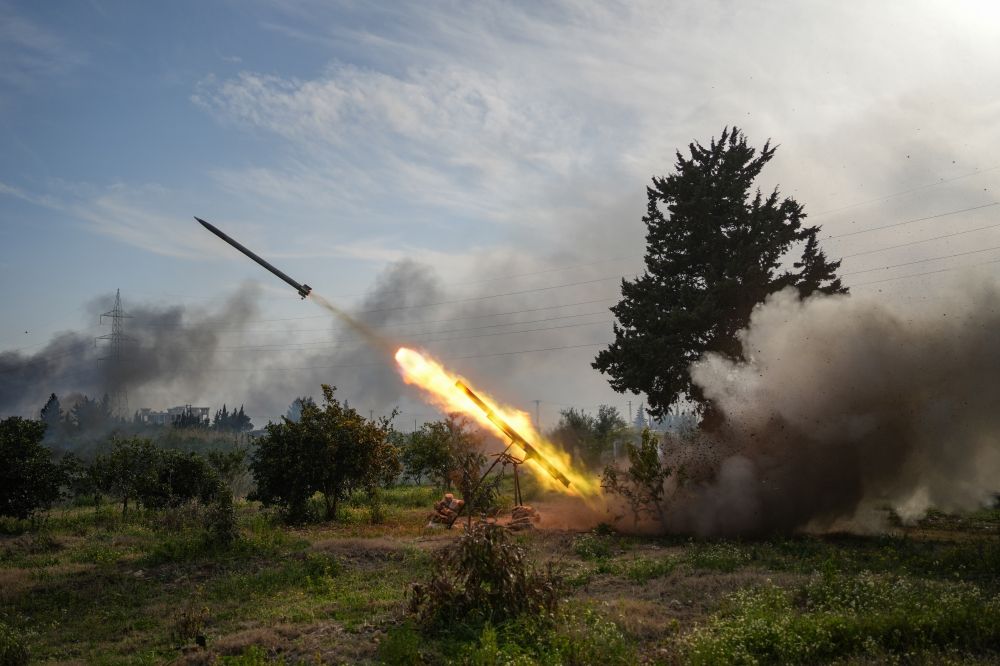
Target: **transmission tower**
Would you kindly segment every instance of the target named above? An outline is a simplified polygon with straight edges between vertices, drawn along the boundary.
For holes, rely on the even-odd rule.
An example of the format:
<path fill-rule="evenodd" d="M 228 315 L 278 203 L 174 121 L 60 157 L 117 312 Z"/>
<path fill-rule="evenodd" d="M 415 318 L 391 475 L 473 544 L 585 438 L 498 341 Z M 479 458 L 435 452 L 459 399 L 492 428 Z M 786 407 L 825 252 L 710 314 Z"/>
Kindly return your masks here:
<path fill-rule="evenodd" d="M 133 339 L 124 334 L 124 319 L 131 317 L 123 311 L 119 289 L 116 293 L 113 309 L 100 315 L 100 323 L 103 324 L 106 317 L 111 319 L 112 330 L 110 334 L 97 337 L 101 340 L 109 340 L 109 351 L 108 355 L 99 359 L 108 363 L 109 368 L 108 375 L 109 379 L 108 390 L 111 415 L 116 418 L 123 419 L 128 418 L 128 400 L 123 371 L 123 345 Z"/>

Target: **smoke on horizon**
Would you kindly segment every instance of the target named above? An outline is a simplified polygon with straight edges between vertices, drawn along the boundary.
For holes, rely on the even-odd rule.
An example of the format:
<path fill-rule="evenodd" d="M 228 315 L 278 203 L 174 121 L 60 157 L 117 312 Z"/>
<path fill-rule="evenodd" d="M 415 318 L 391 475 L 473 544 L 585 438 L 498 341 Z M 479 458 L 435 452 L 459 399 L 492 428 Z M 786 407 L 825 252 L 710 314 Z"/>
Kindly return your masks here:
<path fill-rule="evenodd" d="M 246 325 L 257 313 L 257 290 L 249 286 L 242 288 L 219 307 L 204 309 L 176 306 L 160 308 L 137 304 L 129 307 L 126 329 L 127 340 L 122 347 L 121 363 L 105 361 L 110 349 L 90 335 L 74 332 L 60 333 L 36 353 L 0 352 L 0 415 L 36 415 L 52 392 L 62 397 L 80 394 L 98 398 L 120 386 L 127 387 L 132 408 L 158 402 L 173 404 L 181 400 L 193 401 L 203 396 L 215 377 L 213 373 L 214 361 L 221 351 L 225 332 Z M 101 312 L 101 306 L 95 302 L 90 309 Z"/>

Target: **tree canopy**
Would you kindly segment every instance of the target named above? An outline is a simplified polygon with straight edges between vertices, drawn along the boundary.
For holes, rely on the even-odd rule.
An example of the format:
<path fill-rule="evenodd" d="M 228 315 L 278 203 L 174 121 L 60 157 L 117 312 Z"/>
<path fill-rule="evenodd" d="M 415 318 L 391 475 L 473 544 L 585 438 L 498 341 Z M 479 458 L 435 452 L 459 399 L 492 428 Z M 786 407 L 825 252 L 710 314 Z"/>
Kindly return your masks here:
<path fill-rule="evenodd" d="M 677 152 L 674 172 L 665 177 L 654 177 L 647 192 L 645 272 L 634 280 L 622 280 L 622 300 L 611 309 L 616 317 L 615 340 L 598 354 L 592 366 L 608 375 L 613 389 L 647 395 L 649 414 L 660 419 L 674 402 L 685 395 L 702 404 L 707 422 L 712 410 L 690 378 L 688 367 L 706 352 L 716 352 L 737 361 L 745 358 L 737 333 L 748 325 L 752 309 L 771 293 L 794 286 L 802 296 L 847 292 L 836 274 L 841 262 L 829 261 L 818 245 L 818 226 L 804 226 L 805 208 L 789 196 L 782 199 L 777 188 L 765 197 L 753 184 L 776 150 L 767 142 L 758 153 L 738 128 L 725 128 L 717 141 L 713 138 L 708 147 L 692 142 L 687 157 Z"/>
<path fill-rule="evenodd" d="M 65 480 L 65 475 L 60 465 L 51 461 L 50 451 L 41 444 L 46 427 L 43 422 L 14 417 L 0 421 L 0 515 L 20 519 L 30 518 L 36 511 L 48 509 L 60 496 L 61 487 Z"/>
<path fill-rule="evenodd" d="M 567 450 L 576 450 L 586 465 L 592 469 L 599 468 L 605 455 L 614 452 L 616 444 L 627 438 L 627 424 L 615 407 L 601 404 L 595 417 L 583 411 L 572 408 L 561 411 L 560 421 L 548 436 Z"/>
<path fill-rule="evenodd" d="M 402 451 L 402 461 L 408 476 L 418 482 L 425 476 L 441 487 L 449 488 L 460 480 L 461 472 L 467 465 L 467 459 L 471 456 L 482 459 L 481 451 L 484 441 L 483 433 L 478 429 L 465 417 L 459 414 L 450 414 L 443 420 L 423 424 L 420 429 L 411 433 Z"/>
<path fill-rule="evenodd" d="M 389 418 L 366 420 L 355 410 L 335 399 L 333 387 L 323 385 L 323 406 L 310 402 L 302 403 L 300 417 L 297 422 L 284 418 L 278 423 L 269 423 L 252 456 L 250 468 L 257 484 L 254 496 L 266 505 L 277 505 L 283 508 L 291 521 L 306 520 L 309 512 L 308 502 L 314 493 L 321 493 L 325 501 L 325 518 L 336 519 L 339 502 L 353 490 L 363 489 L 373 496 L 380 487 L 393 481 L 400 472 L 398 452 L 389 440 L 391 429 Z"/>

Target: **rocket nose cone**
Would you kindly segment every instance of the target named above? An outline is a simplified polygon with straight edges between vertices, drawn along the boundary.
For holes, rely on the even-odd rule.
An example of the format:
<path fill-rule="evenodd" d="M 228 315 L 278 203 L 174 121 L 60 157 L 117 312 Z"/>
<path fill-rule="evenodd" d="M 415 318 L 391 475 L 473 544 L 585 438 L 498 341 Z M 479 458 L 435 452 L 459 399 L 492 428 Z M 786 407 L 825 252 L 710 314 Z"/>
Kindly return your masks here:
<path fill-rule="evenodd" d="M 194 215 L 194 219 L 204 226 L 208 227 L 211 225 L 204 220 Z"/>

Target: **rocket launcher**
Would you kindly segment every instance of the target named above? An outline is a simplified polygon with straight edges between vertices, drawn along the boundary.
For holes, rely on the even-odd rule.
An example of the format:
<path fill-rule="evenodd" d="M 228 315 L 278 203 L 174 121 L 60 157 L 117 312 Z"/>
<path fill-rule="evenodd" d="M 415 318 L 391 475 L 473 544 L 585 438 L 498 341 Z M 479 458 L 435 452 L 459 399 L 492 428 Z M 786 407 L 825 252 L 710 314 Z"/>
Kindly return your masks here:
<path fill-rule="evenodd" d="M 456 380 L 455 386 L 466 394 L 494 425 L 495 425 L 515 444 L 525 452 L 525 460 L 533 459 L 541 466 L 554 478 L 569 487 L 571 482 L 562 472 L 546 459 L 523 437 L 498 415 L 476 394 L 460 380 Z"/>

